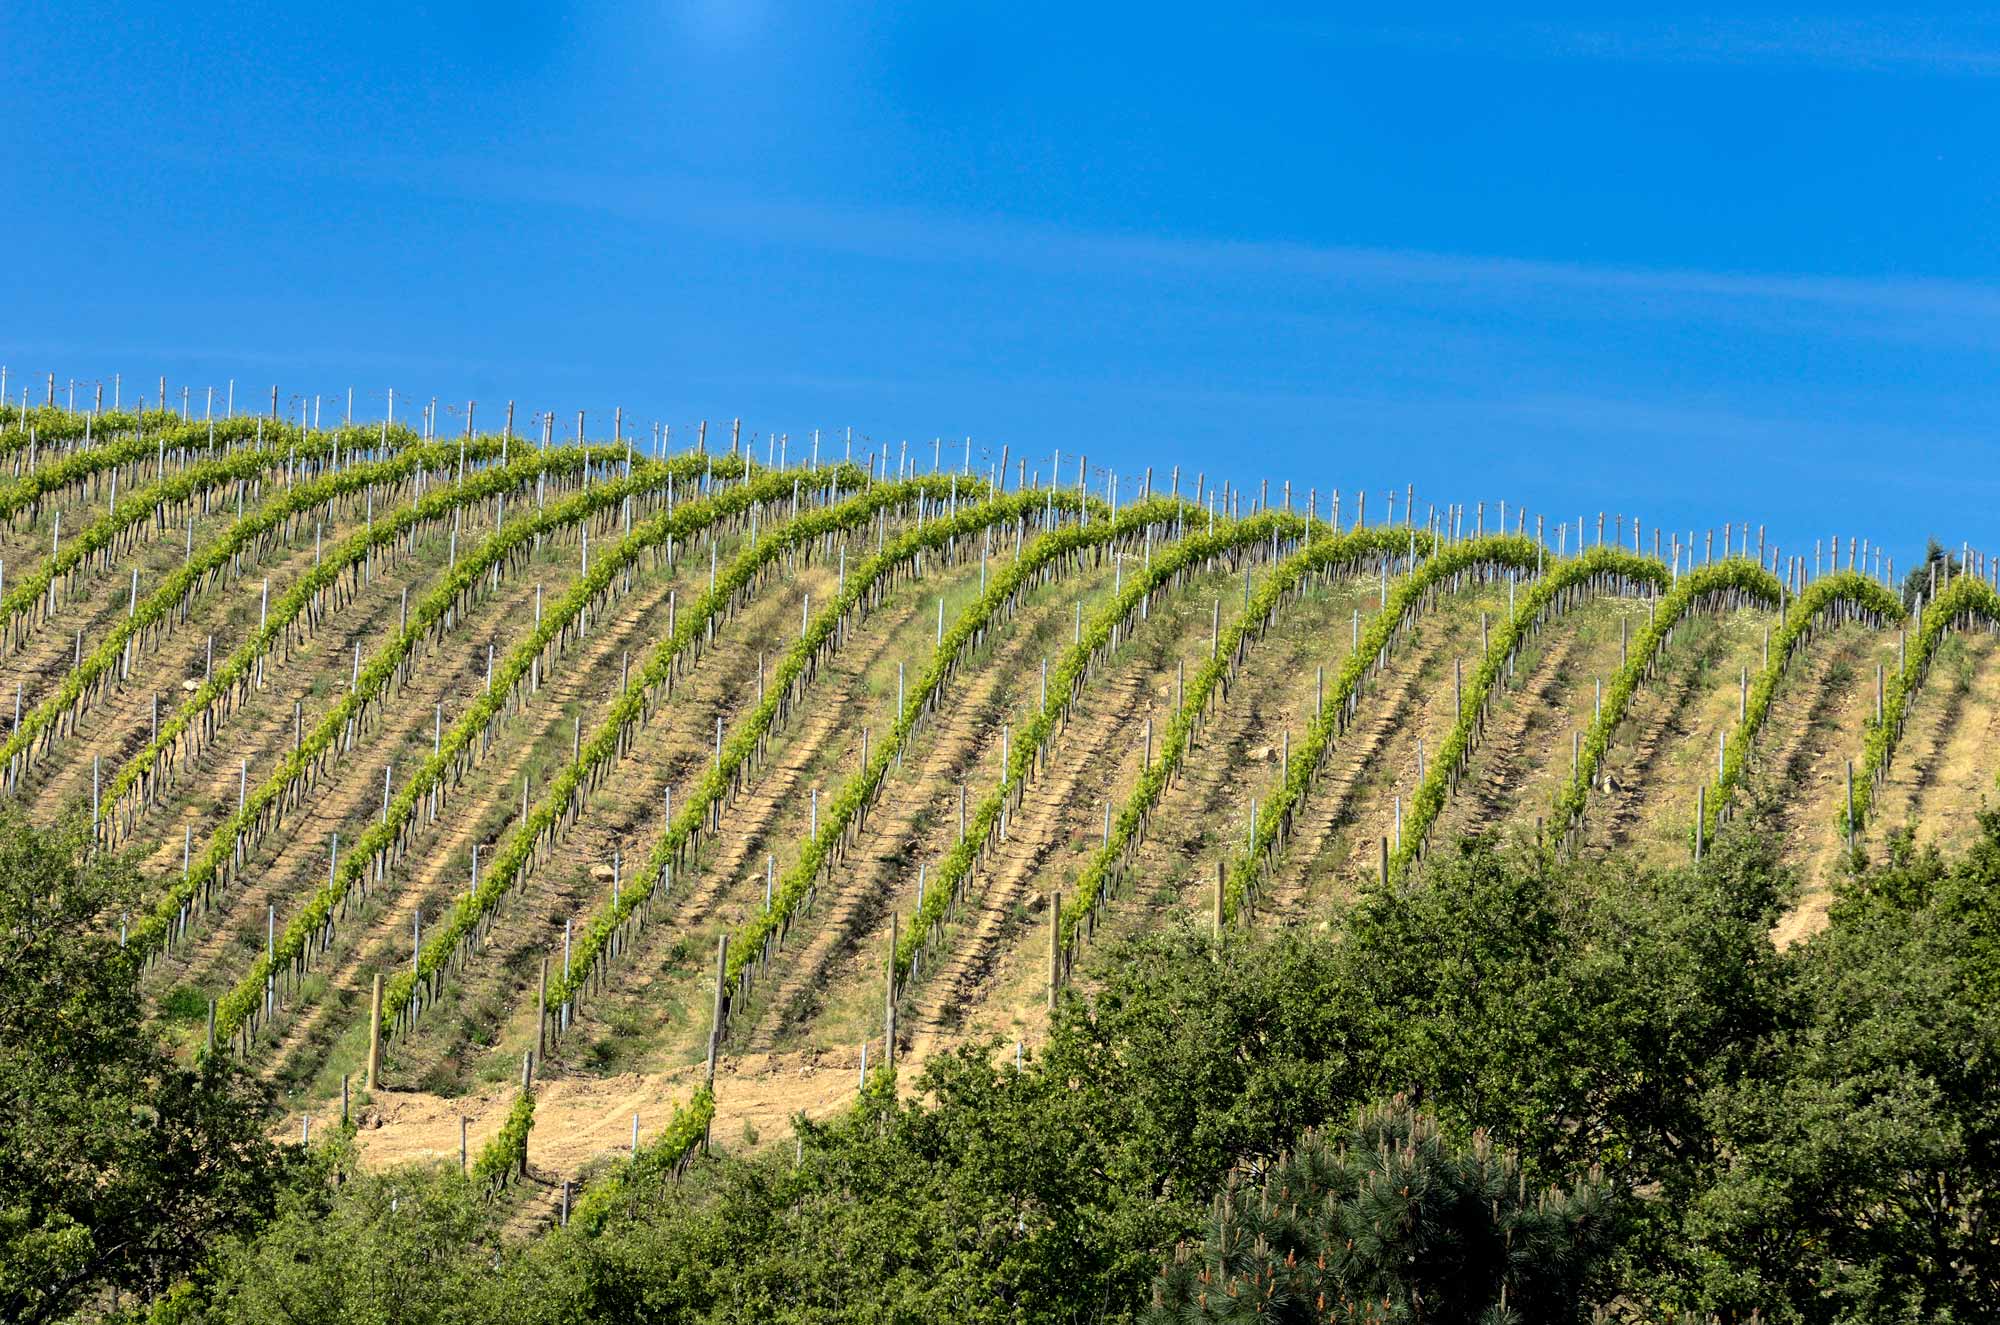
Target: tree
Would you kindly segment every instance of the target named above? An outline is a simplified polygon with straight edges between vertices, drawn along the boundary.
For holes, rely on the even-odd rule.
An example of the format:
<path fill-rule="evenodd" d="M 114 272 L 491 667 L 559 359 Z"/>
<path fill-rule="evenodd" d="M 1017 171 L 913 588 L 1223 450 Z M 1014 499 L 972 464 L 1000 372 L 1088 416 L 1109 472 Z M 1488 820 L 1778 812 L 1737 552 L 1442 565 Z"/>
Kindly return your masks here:
<path fill-rule="evenodd" d="M 177 1065 L 142 1013 L 136 957 L 117 940 L 115 916 L 136 897 L 136 878 L 128 863 L 88 852 L 88 833 L 73 820 L 54 830 L 36 829 L 15 811 L 0 817 L 0 1318 L 25 1324 L 59 1319 L 106 1291 L 150 1296 L 202 1262 L 217 1236 L 256 1220 L 267 1207 L 287 1160 L 264 1135 L 267 1095 L 239 1070 L 218 1060 L 196 1069 Z"/>
<path fill-rule="evenodd" d="M 1793 950 L 1794 982 L 1784 1024 L 1769 1040 L 1765 1069 L 1710 1096 L 1707 1128 L 1728 1160 L 1687 1211 L 1683 1241 L 1702 1306 L 1735 1321 L 1757 1310 L 1774 1322 L 1961 1321 L 2000 1319 L 2000 1132 L 2000 830 L 2000 814 L 1981 814 L 1981 838 L 1965 856 L 1948 865 L 1935 850 L 1917 852 L 1900 839 L 1888 862 L 1845 884 L 1824 931 Z"/>
<path fill-rule="evenodd" d="M 167 1319 L 203 1320 L 218 1325 L 257 1325 L 278 1320 L 303 1325 L 456 1325 L 534 1319 L 537 1284 L 508 1274 L 495 1219 L 480 1182 L 460 1174 L 455 1164 L 409 1165 L 378 1174 L 354 1171 L 349 1136 L 336 1132 L 312 1157 L 319 1179 L 288 1185 L 272 1218 L 254 1234 L 226 1248 L 213 1268 L 202 1309 L 158 1313 Z M 338 1185 L 324 1179 L 335 1172 L 345 1176 Z"/>
<path fill-rule="evenodd" d="M 1418 886 L 1372 895 L 1352 918 L 1342 954 L 1351 967 L 1368 1075 L 1360 1099 L 1407 1091 L 1455 1128 L 1485 1128 L 1521 1155 L 1533 1180 L 1551 1179 L 1615 1155 L 1620 1178 L 1635 1187 L 1660 1184 L 1677 1191 L 1712 1157 L 1699 1107 L 1704 1089 L 1750 1070 L 1750 1054 L 1773 1019 L 1779 960 L 1767 937 L 1785 887 L 1766 838 L 1732 833 L 1699 866 L 1643 872 L 1534 854 L 1502 855 L 1475 838 L 1435 854 Z"/>
<path fill-rule="evenodd" d="M 1913 608 L 1920 593 L 1928 600 L 1948 577 L 1954 579 L 1962 572 L 1961 559 L 1956 555 L 1948 553 L 1934 537 L 1928 540 L 1925 558 L 1906 572 L 1902 587 L 1903 602 Z"/>
<path fill-rule="evenodd" d="M 1240 1171 L 1216 1199 L 1200 1245 L 1182 1244 L 1157 1281 L 1147 1322 L 1163 1325 L 1205 1321 L 1305 1325 L 1309 1322 L 1560 1322 L 1577 1319 L 1605 1289 L 1594 1282 L 1613 1242 L 1616 1201 L 1596 1177 L 1564 1189 L 1530 1192 L 1517 1162 L 1478 1131 L 1463 1145 L 1447 1141 L 1432 1118 L 1400 1098 L 1364 1111 L 1340 1139 L 1311 1131 L 1274 1164 Z"/>
<path fill-rule="evenodd" d="M 682 1179 L 643 1164 L 570 1226 L 512 1246 L 498 1236 L 505 1209 L 453 1172 L 404 1169 L 337 1183 L 339 1138 L 297 1163 L 268 1224 L 223 1242 L 160 1322 L 774 1321 L 966 1322 L 1311 1319 L 1352 1307 L 1354 1319 L 1439 1322 L 1566 1321 L 1599 1301 L 1622 1319 L 1828 1324 L 1999 1319 L 2000 1100 L 2000 816 L 1985 817 L 1981 842 L 1954 863 L 1907 845 L 1845 886 L 1824 933 L 1779 954 L 1768 937 L 1790 886 L 1754 804 L 1698 865 L 1657 870 L 1495 851 L 1479 840 L 1434 853 L 1415 885 L 1375 892 L 1334 920 L 1335 938 L 1303 926 L 1222 935 L 1176 924 L 1100 950 L 1091 997 L 1066 995 L 1024 1067 L 990 1044 L 934 1056 L 906 1091 L 879 1073 L 853 1107 L 799 1126 L 799 1145 L 701 1159 Z M 5 1202 L 13 1281 L 62 1275 L 93 1251 L 92 1223 L 54 1218 Z"/>

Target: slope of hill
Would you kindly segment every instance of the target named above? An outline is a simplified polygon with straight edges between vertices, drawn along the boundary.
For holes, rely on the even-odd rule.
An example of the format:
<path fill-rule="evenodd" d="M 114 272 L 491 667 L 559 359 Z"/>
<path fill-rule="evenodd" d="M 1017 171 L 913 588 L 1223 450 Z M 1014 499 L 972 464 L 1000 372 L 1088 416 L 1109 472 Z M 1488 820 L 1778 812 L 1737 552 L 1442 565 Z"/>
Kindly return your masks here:
<path fill-rule="evenodd" d="M 586 448 L 503 436 L 439 439 L 384 426 L 313 432 L 272 418 L 227 423 L 37 411 L 0 431 L 0 607 L 13 708 L 0 754 L 7 794 L 44 822 L 73 811 L 145 868 L 145 906 L 104 920 L 150 954 L 143 988 L 188 1055 L 235 1052 L 280 1083 L 294 1111 L 327 1116 L 364 1074 L 372 1030 L 385 1040 L 368 1153 L 443 1153 L 500 1128 L 526 1053 L 548 1083 L 545 1163 L 570 1173 L 627 1142 L 630 1115 L 657 1134 L 714 1073 L 718 1128 L 760 1127 L 851 1098 L 862 1060 L 1037 1040 L 1054 980 L 1093 983 L 1100 941 L 1187 916 L 1229 924 L 1296 925 L 1382 879 L 1420 886 L 1429 847 L 1471 832 L 1542 841 L 1551 849 L 1683 860 L 1733 804 L 1769 797 L 1810 888 L 1786 935 L 1819 923 L 1826 879 L 1905 822 L 1925 841 L 1961 843 L 1996 784 L 1990 752 L 2000 713 L 1990 564 L 1935 581 L 1915 604 L 1860 574 L 1817 569 L 1724 530 L 1725 556 L 1617 545 L 1515 514 L 1492 534 L 1450 509 L 1376 526 L 1201 482 L 1123 492 L 1034 485 L 1025 472 L 897 472 L 886 453 L 860 465 L 770 467 L 736 451 L 647 457 L 621 436 Z"/>

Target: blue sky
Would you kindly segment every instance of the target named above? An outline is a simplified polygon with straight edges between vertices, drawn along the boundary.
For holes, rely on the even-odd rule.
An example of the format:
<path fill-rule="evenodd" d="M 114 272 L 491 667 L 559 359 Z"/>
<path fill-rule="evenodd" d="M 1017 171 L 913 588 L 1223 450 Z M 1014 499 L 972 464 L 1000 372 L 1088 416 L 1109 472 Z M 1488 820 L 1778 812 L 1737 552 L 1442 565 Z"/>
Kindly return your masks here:
<path fill-rule="evenodd" d="M 1833 9 L 1634 12 L 1394 8 L 721 3 L 218 5 L 10 1 L 0 12 L 1 358 L 13 372 L 316 392 L 479 400 L 482 421 L 503 405 L 674 424 L 741 415 L 750 432 L 832 430 L 923 447 L 938 435 L 1041 458 L 1056 449 L 1132 474 L 1147 465 L 1380 494 L 1413 482 L 1425 502 L 1499 500 L 1569 518 L 1606 509 L 1681 528 L 1750 519 L 1791 548 L 1837 533 L 1882 541 L 1906 564 L 1928 533 L 2000 549 L 2000 113 L 2000 15 Z"/>

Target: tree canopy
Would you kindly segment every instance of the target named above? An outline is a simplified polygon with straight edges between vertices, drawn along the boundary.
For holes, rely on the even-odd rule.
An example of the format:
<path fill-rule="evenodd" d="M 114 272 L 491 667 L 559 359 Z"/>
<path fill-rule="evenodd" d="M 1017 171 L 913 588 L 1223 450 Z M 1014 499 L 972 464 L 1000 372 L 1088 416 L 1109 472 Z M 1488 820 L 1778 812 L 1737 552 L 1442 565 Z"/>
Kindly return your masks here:
<path fill-rule="evenodd" d="M 255 1226 L 267 1212 L 287 1159 L 265 1137 L 265 1093 L 221 1060 L 197 1070 L 176 1063 L 142 1013 L 135 960 L 118 941 L 117 915 L 135 896 L 136 880 L 129 864 L 86 853 L 87 834 L 74 822 L 54 831 L 37 830 L 13 814 L 0 817 L 0 1319 L 29 1323 L 61 1319 L 88 1302 L 120 1294 L 147 1298 L 202 1264 L 221 1234 Z"/>
<path fill-rule="evenodd" d="M 1769 938 L 1794 889 L 1756 825 L 1726 834 L 1699 866 L 1643 870 L 1467 843 L 1435 855 L 1414 884 L 1361 897 L 1326 927 L 1213 934 L 1166 927 L 1093 954 L 1094 985 L 1060 1001 L 1045 1041 L 1021 1068 L 995 1046 L 970 1045 L 932 1059 L 902 1091 L 880 1074 L 848 1109 L 798 1127 L 798 1140 L 703 1157 L 682 1177 L 639 1172 L 568 1228 L 504 1237 L 513 1198 L 438 1167 L 361 1173 L 340 1134 L 304 1152 L 261 1140 L 261 1095 L 229 1071 L 176 1066 L 145 1027 L 109 916 L 130 880 L 115 863 L 84 861 L 77 836 L 0 835 L 7 961 L 0 965 L 0 1206 L 8 1319 L 51 1320 L 120 1288 L 174 1322 L 1083 1321 L 1228 1319 L 1247 1293 L 1292 1305 L 1263 1319 L 1324 1319 L 1329 1301 L 1376 1320 L 1678 1320 L 1826 1325 L 2000 1319 L 1993 1179 L 2000 1166 L 2000 815 L 1984 816 L 1977 846 L 1952 861 L 1898 838 L 1888 858 L 1843 883 L 1826 930 L 1781 952 Z"/>

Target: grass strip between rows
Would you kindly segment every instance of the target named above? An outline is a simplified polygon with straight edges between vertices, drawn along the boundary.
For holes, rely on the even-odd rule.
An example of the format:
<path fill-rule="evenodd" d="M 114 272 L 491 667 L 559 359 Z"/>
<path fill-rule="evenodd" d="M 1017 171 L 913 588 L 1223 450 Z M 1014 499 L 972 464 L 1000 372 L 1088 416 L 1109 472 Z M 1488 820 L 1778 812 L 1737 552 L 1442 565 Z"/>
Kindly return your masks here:
<path fill-rule="evenodd" d="M 1406 553 L 1410 541 L 1407 527 L 1375 526 L 1319 538 L 1280 562 L 1260 583 L 1246 608 L 1219 637 L 1210 658 L 1198 669 L 1162 739 L 1158 755 L 1145 769 L 1114 821 L 1108 839 L 1098 847 L 1078 877 L 1072 897 L 1064 903 L 1059 923 L 1061 944 L 1066 953 L 1075 948 L 1081 930 L 1110 883 L 1113 870 L 1138 840 L 1148 817 L 1172 783 L 1190 749 L 1196 729 L 1212 697 L 1233 671 L 1239 651 L 1264 633 L 1280 601 L 1311 573 L 1343 564 Z"/>
<path fill-rule="evenodd" d="M 289 454 L 268 446 L 238 450 L 218 459 L 205 460 L 147 486 L 131 490 L 119 509 L 105 512 L 60 546 L 54 558 L 44 560 L 0 600 L 0 620 L 8 620 L 39 605 L 54 579 L 82 564 L 86 558 L 114 548 L 133 527 L 158 516 L 159 512 L 209 490 L 235 482 L 252 480 L 293 459 L 317 459 L 338 453 L 338 439 L 308 441 Z"/>
<path fill-rule="evenodd" d="M 375 484 L 399 480 L 426 458 L 414 450 L 387 459 L 348 466 L 296 485 L 252 514 L 247 514 L 172 573 L 69 672 L 55 693 L 42 699 L 0 746 L 0 767 L 7 766 L 70 709 L 78 705 L 89 687 L 120 661 L 126 640 L 165 621 L 184 597 L 196 590 L 205 577 L 227 565 L 234 556 L 294 516 L 343 497 L 350 497 Z M 485 459 L 501 450 L 502 442 L 482 438 L 467 448 L 467 458 Z M 366 549 L 366 533 L 353 536 L 346 545 Z M 476 490 L 486 481 L 483 476 L 468 476 L 463 483 Z"/>
<path fill-rule="evenodd" d="M 1146 525 L 1165 522 L 1192 513 L 1192 508 L 1176 499 L 1153 498 L 1136 503 L 1109 520 L 1045 531 L 992 579 L 981 596 L 958 615 L 914 685 L 906 690 L 903 707 L 890 731 L 865 766 L 840 789 L 821 818 L 820 830 L 805 843 L 800 856 L 774 891 L 772 906 L 740 926 L 728 955 L 725 977 L 734 982 L 758 958 L 767 937 L 780 932 L 811 890 L 819 874 L 830 865 L 841 838 L 878 793 L 906 740 L 942 689 L 957 658 L 1041 570 L 1063 556 L 1108 543 L 1142 530 Z M 908 969 L 899 946 L 897 972 Z"/>
<path fill-rule="evenodd" d="M 1610 746 L 1611 737 L 1640 685 L 1644 682 L 1673 629 L 1694 607 L 1714 596 L 1735 591 L 1768 607 L 1780 604 L 1787 594 L 1777 577 L 1756 561 L 1734 556 L 1692 569 L 1678 578 L 1658 602 L 1650 619 L 1629 648 L 1627 658 L 1606 689 L 1602 704 L 1582 739 L 1575 769 L 1554 803 L 1558 822 L 1573 830 L 1581 824 L 1595 775 Z"/>
<path fill-rule="evenodd" d="M 1164 734 L 1159 756 L 1141 770 L 1137 786 L 1115 819 L 1109 834 L 1079 875 L 1072 897 L 1063 905 L 1058 921 L 1059 940 L 1065 955 L 1073 949 L 1092 912 L 1106 892 L 1115 860 L 1138 839 L 1146 816 L 1161 797 L 1188 750 L 1195 728 L 1210 696 L 1234 668 L 1238 655 L 1261 623 L 1267 624 L 1283 594 L 1299 583 L 1310 570 L 1329 564 L 1363 545 L 1382 551 L 1401 550 L 1408 540 L 1404 530 L 1382 527 L 1331 536 L 1279 559 L 1217 642 Z M 1166 557 L 1187 564 L 1238 546 L 1233 530 L 1184 540 L 1167 549 Z M 1130 605 L 1114 600 L 1094 624 L 1105 623 L 1112 611 L 1121 609 L 1118 620 L 1129 613 Z"/>
<path fill-rule="evenodd" d="M 1247 905 L 1253 884 L 1276 853 L 1282 831 L 1308 795 L 1325 754 L 1350 721 L 1363 683 L 1384 661 L 1388 647 L 1406 621 L 1420 611 L 1427 595 L 1454 576 L 1490 565 L 1524 572 L 1544 565 L 1549 558 L 1537 541 L 1521 535 L 1487 535 L 1445 545 L 1427 533 L 1418 533 L 1407 555 L 1416 561 L 1388 592 L 1382 607 L 1366 624 L 1360 642 L 1343 663 L 1330 694 L 1309 726 L 1275 794 L 1262 806 L 1251 838 L 1235 859 L 1224 866 L 1224 922 L 1233 922 Z"/>
<path fill-rule="evenodd" d="M 738 592 L 748 586 L 765 567 L 786 552 L 835 531 L 860 525 L 892 506 L 924 497 L 941 497 L 958 488 L 958 478 L 931 476 L 870 486 L 850 501 L 799 514 L 735 558 L 678 622 L 675 631 L 652 653 L 640 674 L 629 681 L 605 722 L 547 786 L 529 813 L 514 823 L 476 889 L 460 898 L 446 923 L 423 944 L 414 969 L 400 970 L 386 988 L 381 1012 L 385 1029 L 393 1027 L 412 1002 L 421 983 L 440 977 L 457 951 L 525 873 L 545 839 L 553 839 L 560 822 L 598 767 L 615 759 L 624 726 L 639 717 L 647 691 L 665 681 L 680 656 L 704 637 L 710 621 L 721 618 Z M 864 476 L 849 466 L 848 473 L 858 487 Z"/>
<path fill-rule="evenodd" d="M 1907 615 L 1896 593 L 1857 571 L 1837 571 L 1812 582 L 1792 600 L 1770 644 L 1767 660 L 1750 686 L 1741 718 L 1727 740 L 1722 770 L 1711 786 L 1700 826 L 1703 840 L 1713 841 L 1731 795 L 1746 777 L 1751 749 L 1767 718 L 1777 690 L 1787 673 L 1793 652 L 1805 642 L 1820 614 L 1844 609 L 1871 614 L 1883 620 L 1901 622 Z"/>
<path fill-rule="evenodd" d="M 850 572 L 845 590 L 813 616 L 804 635 L 784 654 L 758 707 L 726 738 L 719 763 L 710 765 L 649 853 L 637 877 L 659 879 L 695 837 L 779 717 L 791 687 L 806 675 L 819 651 L 838 641 L 841 622 L 880 582 L 918 554 L 1003 523 L 1037 515 L 1050 508 L 1047 494 L 1039 490 L 994 498 L 903 533 Z M 557 978 L 550 992 L 551 1006 L 575 998 L 613 934 L 645 900 L 646 889 L 631 889 L 603 907 L 586 923 L 569 976 Z M 1063 493 L 1056 504 L 1066 513 L 1077 508 L 1075 494 Z"/>
<path fill-rule="evenodd" d="M 334 880 L 317 891 L 274 943 L 274 952 L 260 954 L 251 968 L 217 1004 L 217 1037 L 234 1034 L 256 1010 L 275 961 L 288 964 L 305 953 L 308 939 L 328 925 L 334 907 L 365 874 L 378 854 L 394 849 L 404 829 L 433 787 L 441 784 L 487 725 L 499 714 L 510 692 L 526 677 L 535 661 L 644 549 L 705 529 L 758 503 L 792 495 L 799 480 L 795 473 L 777 470 L 712 495 L 659 513 L 634 529 L 573 584 L 533 631 L 510 651 L 489 688 L 480 692 L 392 800 L 387 814 L 363 832 L 338 865 Z M 355 689 L 321 720 L 311 743 L 301 745 L 259 791 L 271 794 L 305 770 L 308 764 L 358 710 L 361 692 Z M 835 487 L 865 484 L 865 472 L 846 465 L 814 477 Z M 386 684 L 395 666 L 385 649 L 363 674 L 373 688 Z M 390 986 L 400 1005 L 407 1002 L 416 977 L 404 969 Z M 487 895 L 488 876 L 477 895 L 462 900 L 446 933 L 451 935 L 468 905 Z"/>
<path fill-rule="evenodd" d="M 1463 704 L 1450 732 L 1425 771 L 1404 826 L 1403 837 L 1391 855 L 1391 878 L 1402 878 L 1422 855 L 1427 833 L 1442 812 L 1483 723 L 1486 702 L 1511 663 L 1514 654 L 1561 595 L 1605 577 L 1626 585 L 1643 584 L 1657 591 L 1668 586 L 1672 575 L 1659 560 L 1621 548 L 1601 545 L 1576 558 L 1564 560 L 1532 583 L 1489 645 L 1463 697 Z"/>
<path fill-rule="evenodd" d="M 651 491 L 667 478 L 698 472 L 705 457 L 682 456 L 661 467 L 636 467 L 633 477 L 599 483 L 522 517 L 483 540 L 418 603 L 407 625 L 369 658 L 355 682 L 303 740 L 300 748 L 246 796 L 244 806 L 217 826 L 200 858 L 142 922 L 135 939 L 146 952 L 164 938 L 180 907 L 199 895 L 233 855 L 238 838 L 249 835 L 290 784 L 319 755 L 332 751 L 344 727 L 384 695 L 403 664 L 493 565 L 540 536 L 613 508 L 630 495 Z M 272 646 L 314 593 L 332 581 L 332 574 L 315 579 L 322 566 L 287 593 L 267 626 L 237 651 L 161 730 L 160 738 L 129 761 L 111 787 L 114 803 L 146 761 L 166 748 L 203 709 L 233 686 L 250 682 L 257 657 Z M 535 454 L 489 474 L 514 473 L 517 481 L 556 466 L 572 469 L 614 457 L 612 447 L 570 448 Z M 456 485 L 397 513 L 398 528 L 440 515 L 449 505 L 432 508 L 427 504 L 461 493 Z M 731 462 L 722 477 L 733 477 L 738 467 Z"/>
<path fill-rule="evenodd" d="M 1852 817 L 1843 803 L 1837 820 L 1843 832 L 1857 839 L 1868 818 L 1876 792 L 1902 734 L 1910 703 L 1926 677 L 1937 647 L 1954 627 L 1972 621 L 2000 622 L 2000 593 L 1976 575 L 1961 574 L 1939 591 L 1933 601 L 1923 605 L 1914 647 L 1906 649 L 1904 664 L 1887 683 L 1882 716 L 1868 725 L 1859 772 L 1854 781 Z"/>
<path fill-rule="evenodd" d="M 1149 559 L 1093 617 L 1050 673 L 1045 701 L 1011 744 L 1001 780 L 968 818 L 964 837 L 946 854 L 898 944 L 894 958 L 894 976 L 899 985 L 911 975 L 918 957 L 947 917 L 963 883 L 971 877 L 1008 807 L 1023 791 L 1056 727 L 1079 697 L 1093 658 L 1113 647 L 1114 633 L 1148 598 L 1178 574 L 1223 553 L 1271 542 L 1275 560 L 1282 542 L 1305 538 L 1321 525 L 1289 512 L 1268 510 L 1225 526 L 1181 537 L 1153 551 Z M 1139 523 L 1164 523 L 1180 513 L 1176 508 Z M 1150 513 L 1134 508 L 1143 517 Z"/>
<path fill-rule="evenodd" d="M 235 686 L 248 686 L 258 659 L 274 649 L 286 630 L 318 594 L 362 562 L 370 549 L 393 543 L 407 531 L 471 503 L 510 492 L 535 477 L 551 474 L 568 476 L 592 464 L 621 462 L 624 454 L 617 447 L 599 446 L 531 451 L 501 467 L 488 470 L 396 510 L 341 543 L 275 602 L 264 626 L 232 652 L 195 694 L 184 701 L 155 738 L 123 764 L 107 788 L 106 803 L 113 806 L 205 709 Z M 683 456 L 664 462 L 636 462 L 631 476 L 597 483 L 494 532 L 463 556 L 417 609 L 418 618 L 433 624 L 475 580 L 529 540 L 602 512 L 628 497 L 650 493 L 663 482 L 699 474 L 707 457 Z M 417 638 L 406 629 L 389 648 L 414 649 Z M 734 477 L 734 462 L 724 466 L 721 477 Z"/>
<path fill-rule="evenodd" d="M 1270 542 L 1273 563 L 1282 560 L 1284 543 L 1312 537 L 1325 526 L 1286 510 L 1265 510 L 1233 524 L 1182 537 L 1155 551 L 1144 567 L 1098 610 L 1051 674 L 1047 700 L 1010 750 L 1000 785 L 986 795 L 966 825 L 966 834 L 939 863 L 936 887 L 925 893 L 896 952 L 896 980 L 906 979 L 948 915 L 963 882 L 970 879 L 1011 801 L 1025 792 L 1039 756 L 1074 703 L 1080 699 L 1094 656 L 1112 650 L 1125 621 L 1170 579 L 1210 557 Z M 1058 920 L 1066 947 L 1074 942 L 1076 927 L 1088 913 L 1079 896 Z M 1385 541 L 1400 547 L 1410 540 L 1410 530 L 1398 530 Z"/>

